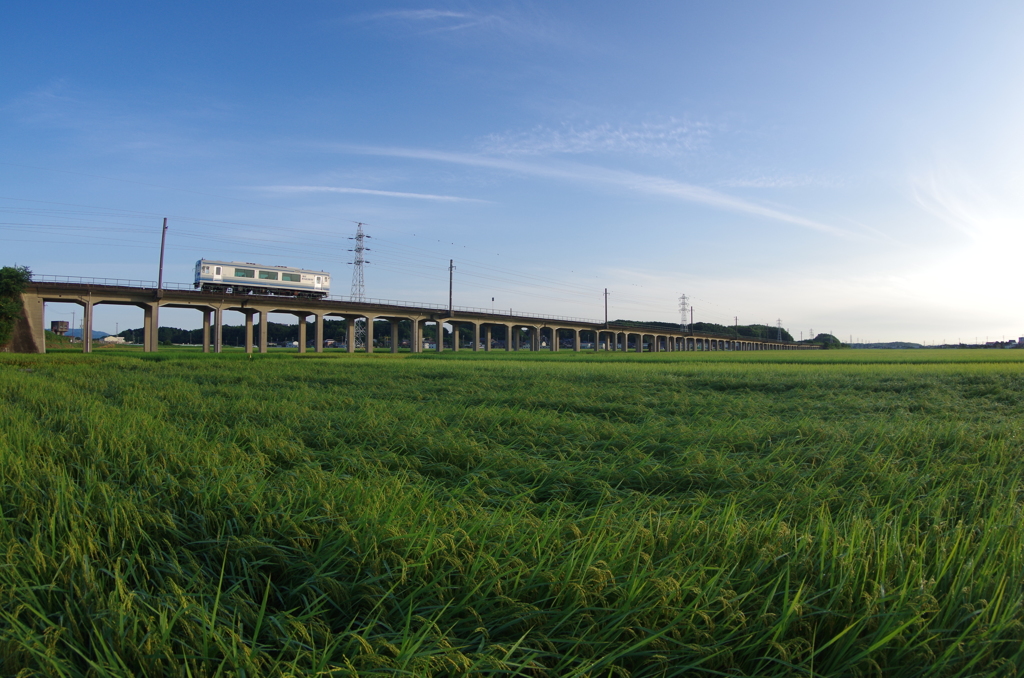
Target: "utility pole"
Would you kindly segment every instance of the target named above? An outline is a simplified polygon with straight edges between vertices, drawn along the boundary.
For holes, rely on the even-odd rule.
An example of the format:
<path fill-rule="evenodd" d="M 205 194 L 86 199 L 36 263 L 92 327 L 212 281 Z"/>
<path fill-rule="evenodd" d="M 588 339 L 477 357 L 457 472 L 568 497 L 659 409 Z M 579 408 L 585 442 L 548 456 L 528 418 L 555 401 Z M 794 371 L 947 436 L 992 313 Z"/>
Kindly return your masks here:
<path fill-rule="evenodd" d="M 687 329 L 687 316 L 689 308 L 688 299 L 686 294 L 682 294 L 679 298 L 679 309 L 681 316 L 681 330 L 685 332 Z"/>
<path fill-rule="evenodd" d="M 738 316 L 734 316 L 734 333 L 738 338 Z"/>
<path fill-rule="evenodd" d="M 781 319 L 777 319 L 777 329 L 778 327 L 777 336 L 777 341 L 781 341 Z"/>
<path fill-rule="evenodd" d="M 450 259 L 449 272 L 449 316 L 451 317 L 453 314 L 453 272 L 455 269 L 452 258 Z"/>
<path fill-rule="evenodd" d="M 606 328 L 608 325 L 608 291 L 606 287 L 604 290 L 604 317 Z"/>
<path fill-rule="evenodd" d="M 371 237 L 364 234 L 363 229 L 363 223 L 357 222 L 357 231 L 355 236 L 348 238 L 356 241 L 354 249 L 348 250 L 354 252 L 352 285 L 350 295 L 353 301 L 361 302 L 365 301 L 364 268 L 364 264 L 368 263 L 364 257 L 364 252 L 370 250 L 364 246 L 364 239 Z M 367 346 L 367 330 L 365 323 L 361 326 L 353 320 L 351 321 L 355 323 L 353 340 L 357 346 L 362 341 L 364 346 Z M 369 342 L 372 341 L 372 328 L 370 328 Z"/>
<path fill-rule="evenodd" d="M 164 256 L 166 235 L 168 226 L 167 225 L 167 219 L 166 216 L 163 220 L 159 265 L 158 282 L 157 290 L 162 290 L 162 286 L 164 265 Z"/>

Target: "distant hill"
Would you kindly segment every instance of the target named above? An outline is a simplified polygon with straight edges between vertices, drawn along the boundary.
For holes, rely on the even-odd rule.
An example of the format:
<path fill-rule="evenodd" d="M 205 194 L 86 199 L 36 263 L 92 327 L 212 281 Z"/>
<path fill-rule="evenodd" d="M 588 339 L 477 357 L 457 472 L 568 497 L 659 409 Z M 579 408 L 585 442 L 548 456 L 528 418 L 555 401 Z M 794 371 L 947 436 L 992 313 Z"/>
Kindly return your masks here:
<path fill-rule="evenodd" d="M 78 338 L 82 337 L 82 332 L 81 328 L 75 328 L 67 331 L 64 336 Z M 92 337 L 94 340 L 103 338 L 111 334 L 102 331 L 92 330 Z"/>
<path fill-rule="evenodd" d="M 924 347 L 921 344 L 908 342 L 888 342 L 884 343 L 854 343 L 849 345 L 853 348 L 865 348 L 888 349 L 919 349 Z"/>

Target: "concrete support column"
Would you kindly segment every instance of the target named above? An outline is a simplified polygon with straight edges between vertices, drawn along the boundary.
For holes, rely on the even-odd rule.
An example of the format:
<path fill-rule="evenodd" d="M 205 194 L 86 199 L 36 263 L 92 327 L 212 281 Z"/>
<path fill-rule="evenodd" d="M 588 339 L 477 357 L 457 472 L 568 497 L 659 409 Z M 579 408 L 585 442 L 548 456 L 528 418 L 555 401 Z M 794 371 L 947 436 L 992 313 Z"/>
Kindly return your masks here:
<path fill-rule="evenodd" d="M 298 353 L 302 354 L 306 352 L 307 334 L 306 320 L 307 316 L 304 312 L 301 314 L 296 314 L 298 321 Z"/>
<path fill-rule="evenodd" d="M 541 347 L 541 328 L 539 327 L 535 326 L 531 328 L 531 351 L 539 351 Z"/>
<path fill-rule="evenodd" d="M 373 335 L 375 316 L 371 316 L 367 315 L 365 319 L 366 325 L 366 337 L 364 351 L 372 354 L 374 350 L 374 335 Z"/>
<path fill-rule="evenodd" d="M 90 299 L 83 302 L 83 315 L 82 332 L 81 336 L 83 353 L 90 353 L 92 349 L 93 302 Z"/>
<path fill-rule="evenodd" d="M 269 313 L 266 311 L 260 311 L 260 333 L 259 350 L 260 354 L 268 352 L 268 319 Z"/>
<path fill-rule="evenodd" d="M 480 338 L 480 324 L 480 322 L 473 323 L 474 332 L 473 333 L 473 346 L 472 350 L 475 352 L 479 350 Z"/>
<path fill-rule="evenodd" d="M 443 321 L 436 321 L 437 329 L 436 351 L 439 353 L 443 352 L 444 329 L 444 325 Z"/>
<path fill-rule="evenodd" d="M 154 329 L 154 321 L 152 304 L 144 304 L 142 307 L 144 314 L 144 318 L 143 329 L 144 333 L 143 340 L 143 352 L 152 352 Z"/>
<path fill-rule="evenodd" d="M 349 353 L 354 353 L 355 349 L 355 316 L 345 316 L 346 328 L 346 351 Z"/>
<path fill-rule="evenodd" d="M 254 312 L 250 311 L 242 311 L 245 315 L 244 342 L 246 353 L 252 354 L 253 350 L 253 318 Z"/>
<path fill-rule="evenodd" d="M 322 353 L 324 350 L 324 330 L 323 323 L 324 317 L 322 313 L 314 313 L 314 320 L 315 325 L 314 334 L 315 338 L 314 340 L 316 353 Z"/>
<path fill-rule="evenodd" d="M 581 349 L 581 336 L 579 328 L 573 330 L 574 334 L 574 339 L 573 348 L 574 352 L 579 352 Z"/>
<path fill-rule="evenodd" d="M 213 339 L 213 351 L 218 354 L 222 352 L 223 332 L 222 333 L 223 321 L 223 310 L 219 307 L 214 309 L 213 316 L 214 316 Z"/>
<path fill-rule="evenodd" d="M 551 351 L 556 352 L 559 350 L 559 329 L 556 327 L 552 327 L 550 331 L 551 331 Z"/>
<path fill-rule="evenodd" d="M 203 353 L 210 353 L 210 336 L 211 312 L 208 310 L 203 310 L 202 313 L 203 318 L 202 327 L 202 335 Z"/>
<path fill-rule="evenodd" d="M 641 354 L 643 351 L 643 334 L 639 334 L 637 337 L 636 352 Z"/>
<path fill-rule="evenodd" d="M 12 351 L 32 353 L 46 353 L 45 304 L 42 298 L 30 292 L 20 294 L 24 314 L 23 320 L 17 323 L 27 330 L 27 337 L 19 339 L 19 332 L 17 328 L 10 347 Z"/>
<path fill-rule="evenodd" d="M 512 325 L 510 324 L 505 324 L 506 332 L 506 339 L 505 343 L 506 345 L 505 349 L 507 353 L 508 352 L 513 350 L 513 345 L 512 347 L 514 337 Z"/>
<path fill-rule="evenodd" d="M 399 329 L 400 319 L 396 318 L 392 318 L 389 320 L 390 326 L 390 333 L 391 353 L 397 353 L 399 349 Z"/>
<path fill-rule="evenodd" d="M 462 323 L 451 322 L 452 327 L 453 347 L 453 351 L 457 351 L 459 347 L 460 337 L 459 330 L 462 324 Z"/>
<path fill-rule="evenodd" d="M 485 330 L 485 351 L 489 353 L 492 349 L 492 326 L 488 324 Z"/>

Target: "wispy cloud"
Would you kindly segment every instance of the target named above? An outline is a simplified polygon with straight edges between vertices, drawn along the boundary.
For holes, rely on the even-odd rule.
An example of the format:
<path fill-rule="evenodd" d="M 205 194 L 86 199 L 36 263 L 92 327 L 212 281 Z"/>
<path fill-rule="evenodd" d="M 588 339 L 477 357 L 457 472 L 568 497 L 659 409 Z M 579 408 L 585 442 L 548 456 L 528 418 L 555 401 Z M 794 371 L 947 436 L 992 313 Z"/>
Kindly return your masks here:
<path fill-rule="evenodd" d="M 567 29 L 556 29 L 550 20 L 535 14 L 531 16 L 507 8 L 504 12 L 457 11 L 445 9 L 427 8 L 395 10 L 364 14 L 354 17 L 355 21 L 401 23 L 423 34 L 459 33 L 475 30 L 502 34 L 508 37 L 538 42 L 564 43 L 566 37 Z"/>
<path fill-rule="evenodd" d="M 495 155 L 520 156 L 563 154 L 620 153 L 654 156 L 671 157 L 687 154 L 706 146 L 711 132 L 710 124 L 671 119 L 665 122 L 624 125 L 586 125 L 566 124 L 559 128 L 537 126 L 530 130 L 492 134 L 481 139 L 478 145 L 482 152 Z"/>
<path fill-rule="evenodd" d="M 911 178 L 911 187 L 914 199 L 922 209 L 976 241 L 1011 238 L 1016 239 L 1020 237 L 1021 218 L 1013 219 L 1007 216 L 1010 212 L 1006 205 L 966 174 L 944 163 L 940 163 L 925 174 Z"/>
<path fill-rule="evenodd" d="M 669 197 L 791 224 L 816 231 L 842 237 L 854 237 L 853 233 L 841 228 L 736 197 L 715 190 L 660 177 L 573 163 L 543 164 L 476 154 L 468 154 L 409 148 L 359 146 L 336 144 L 325 146 L 329 150 L 378 156 L 398 157 L 449 163 L 507 171 L 533 176 L 546 177 L 593 184 L 612 185 L 649 194 Z"/>
<path fill-rule="evenodd" d="M 372 195 L 376 196 L 449 202 L 489 202 L 484 200 L 455 196 L 406 192 L 390 191 L 350 187 L 317 186 L 278 185 L 280 186 L 267 186 L 257 187 L 261 190 L 284 193 L 335 193 Z"/>
<path fill-rule="evenodd" d="M 793 175 L 782 173 L 765 173 L 720 181 L 717 185 L 729 188 L 747 188 L 784 189 L 811 186 L 827 186 L 832 187 L 842 185 L 838 179 L 809 175 Z"/>

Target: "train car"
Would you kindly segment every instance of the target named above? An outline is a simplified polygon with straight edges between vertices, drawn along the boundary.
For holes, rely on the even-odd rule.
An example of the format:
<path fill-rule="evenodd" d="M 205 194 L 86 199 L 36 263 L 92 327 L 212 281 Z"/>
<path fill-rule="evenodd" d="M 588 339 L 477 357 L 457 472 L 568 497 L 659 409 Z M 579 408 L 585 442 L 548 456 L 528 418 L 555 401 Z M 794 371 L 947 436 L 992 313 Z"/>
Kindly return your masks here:
<path fill-rule="evenodd" d="M 330 275 L 322 271 L 314 271 L 278 266 L 267 266 L 251 263 L 218 261 L 202 259 L 196 262 L 194 288 L 207 292 L 270 295 L 309 298 L 323 298 L 329 294 Z"/>

